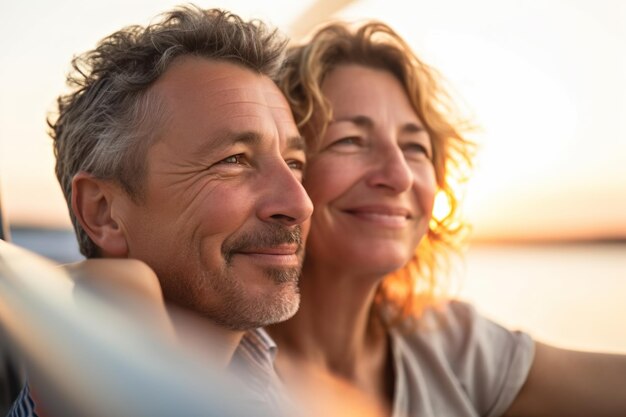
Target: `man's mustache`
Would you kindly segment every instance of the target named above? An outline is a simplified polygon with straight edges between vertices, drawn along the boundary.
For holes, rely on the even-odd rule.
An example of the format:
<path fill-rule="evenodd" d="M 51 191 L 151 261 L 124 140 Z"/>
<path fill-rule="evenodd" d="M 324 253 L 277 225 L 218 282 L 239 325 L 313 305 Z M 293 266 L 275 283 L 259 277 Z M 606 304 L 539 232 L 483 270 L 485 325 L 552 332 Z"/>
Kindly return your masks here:
<path fill-rule="evenodd" d="M 227 263 L 230 264 L 233 256 L 239 252 L 245 252 L 261 248 L 270 248 L 285 244 L 298 244 L 297 254 L 299 254 L 303 251 L 302 234 L 302 229 L 300 225 L 288 228 L 278 224 L 269 224 L 256 231 L 247 233 L 233 237 L 232 239 L 228 239 L 222 244 L 221 251 Z"/>

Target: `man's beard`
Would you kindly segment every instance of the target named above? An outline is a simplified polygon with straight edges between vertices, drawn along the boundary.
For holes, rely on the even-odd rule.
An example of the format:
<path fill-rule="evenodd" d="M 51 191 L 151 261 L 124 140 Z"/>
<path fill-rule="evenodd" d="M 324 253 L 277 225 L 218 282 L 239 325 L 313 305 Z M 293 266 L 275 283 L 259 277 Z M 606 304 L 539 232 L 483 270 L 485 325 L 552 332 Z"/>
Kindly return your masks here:
<path fill-rule="evenodd" d="M 286 320 L 295 314 L 299 305 L 298 281 L 301 271 L 302 260 L 304 252 L 301 227 L 299 225 L 289 230 L 279 224 L 265 225 L 262 230 L 237 236 L 227 240 L 222 244 L 221 252 L 225 262 L 225 266 L 212 274 L 208 274 L 202 279 L 203 285 L 207 285 L 219 300 L 214 307 L 204 308 L 204 314 L 219 325 L 232 330 L 246 330 L 271 324 Z M 252 249 L 275 247 L 284 244 L 298 244 L 297 254 L 300 260 L 299 265 L 292 267 L 266 267 L 262 270 L 264 274 L 275 286 L 272 297 L 255 297 L 246 291 L 245 284 L 245 277 L 237 277 L 232 274 L 233 258 L 237 253 Z"/>

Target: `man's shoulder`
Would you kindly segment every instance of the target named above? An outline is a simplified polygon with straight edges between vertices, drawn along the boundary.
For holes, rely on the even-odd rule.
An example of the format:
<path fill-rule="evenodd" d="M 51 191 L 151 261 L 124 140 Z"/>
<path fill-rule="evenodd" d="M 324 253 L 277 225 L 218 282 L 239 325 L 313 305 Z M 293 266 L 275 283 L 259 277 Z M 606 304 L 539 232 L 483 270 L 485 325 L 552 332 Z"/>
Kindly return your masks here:
<path fill-rule="evenodd" d="M 22 389 L 18 396 L 9 410 L 7 417 L 37 417 L 35 410 L 35 404 L 30 394 L 30 389 L 28 384 L 26 383 Z"/>
<path fill-rule="evenodd" d="M 277 345 L 268 333 L 262 328 L 256 328 L 246 332 L 242 338 L 234 354 L 233 361 L 241 362 L 241 365 L 250 365 L 260 370 L 268 371 L 273 370 L 275 357 L 277 352 Z"/>

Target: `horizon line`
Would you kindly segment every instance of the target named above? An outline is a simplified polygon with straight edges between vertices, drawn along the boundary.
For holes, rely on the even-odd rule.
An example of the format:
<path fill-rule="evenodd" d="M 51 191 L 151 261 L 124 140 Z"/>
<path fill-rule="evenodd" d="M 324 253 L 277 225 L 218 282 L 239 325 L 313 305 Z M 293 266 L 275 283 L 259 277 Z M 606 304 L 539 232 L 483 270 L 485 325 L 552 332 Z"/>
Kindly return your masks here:
<path fill-rule="evenodd" d="M 540 237 L 516 237 L 512 236 L 504 237 L 468 237 L 467 242 L 471 245 L 482 245 L 480 246 L 502 245 L 506 246 L 511 245 L 565 245 L 588 244 L 626 244 L 626 235 L 622 236 L 602 235 L 601 236 L 583 237 L 573 237 L 573 238 L 554 236 Z M 74 231 L 72 227 L 56 226 L 43 226 L 24 224 L 10 224 L 8 228 L 10 232 L 72 232 Z"/>

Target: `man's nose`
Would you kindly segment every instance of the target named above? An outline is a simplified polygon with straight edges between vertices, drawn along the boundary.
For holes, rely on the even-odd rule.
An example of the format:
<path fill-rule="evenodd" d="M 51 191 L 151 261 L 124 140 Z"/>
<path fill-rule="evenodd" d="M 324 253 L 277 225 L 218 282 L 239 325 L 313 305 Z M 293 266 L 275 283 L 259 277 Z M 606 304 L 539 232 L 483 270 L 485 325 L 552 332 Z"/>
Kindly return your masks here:
<path fill-rule="evenodd" d="M 309 197 L 298 178 L 294 174 L 290 167 L 285 163 L 278 165 L 264 181 L 266 185 L 264 196 L 259 206 L 258 215 L 263 221 L 279 222 L 284 225 L 291 226 L 301 224 L 310 218 L 313 211 L 313 205 Z"/>

